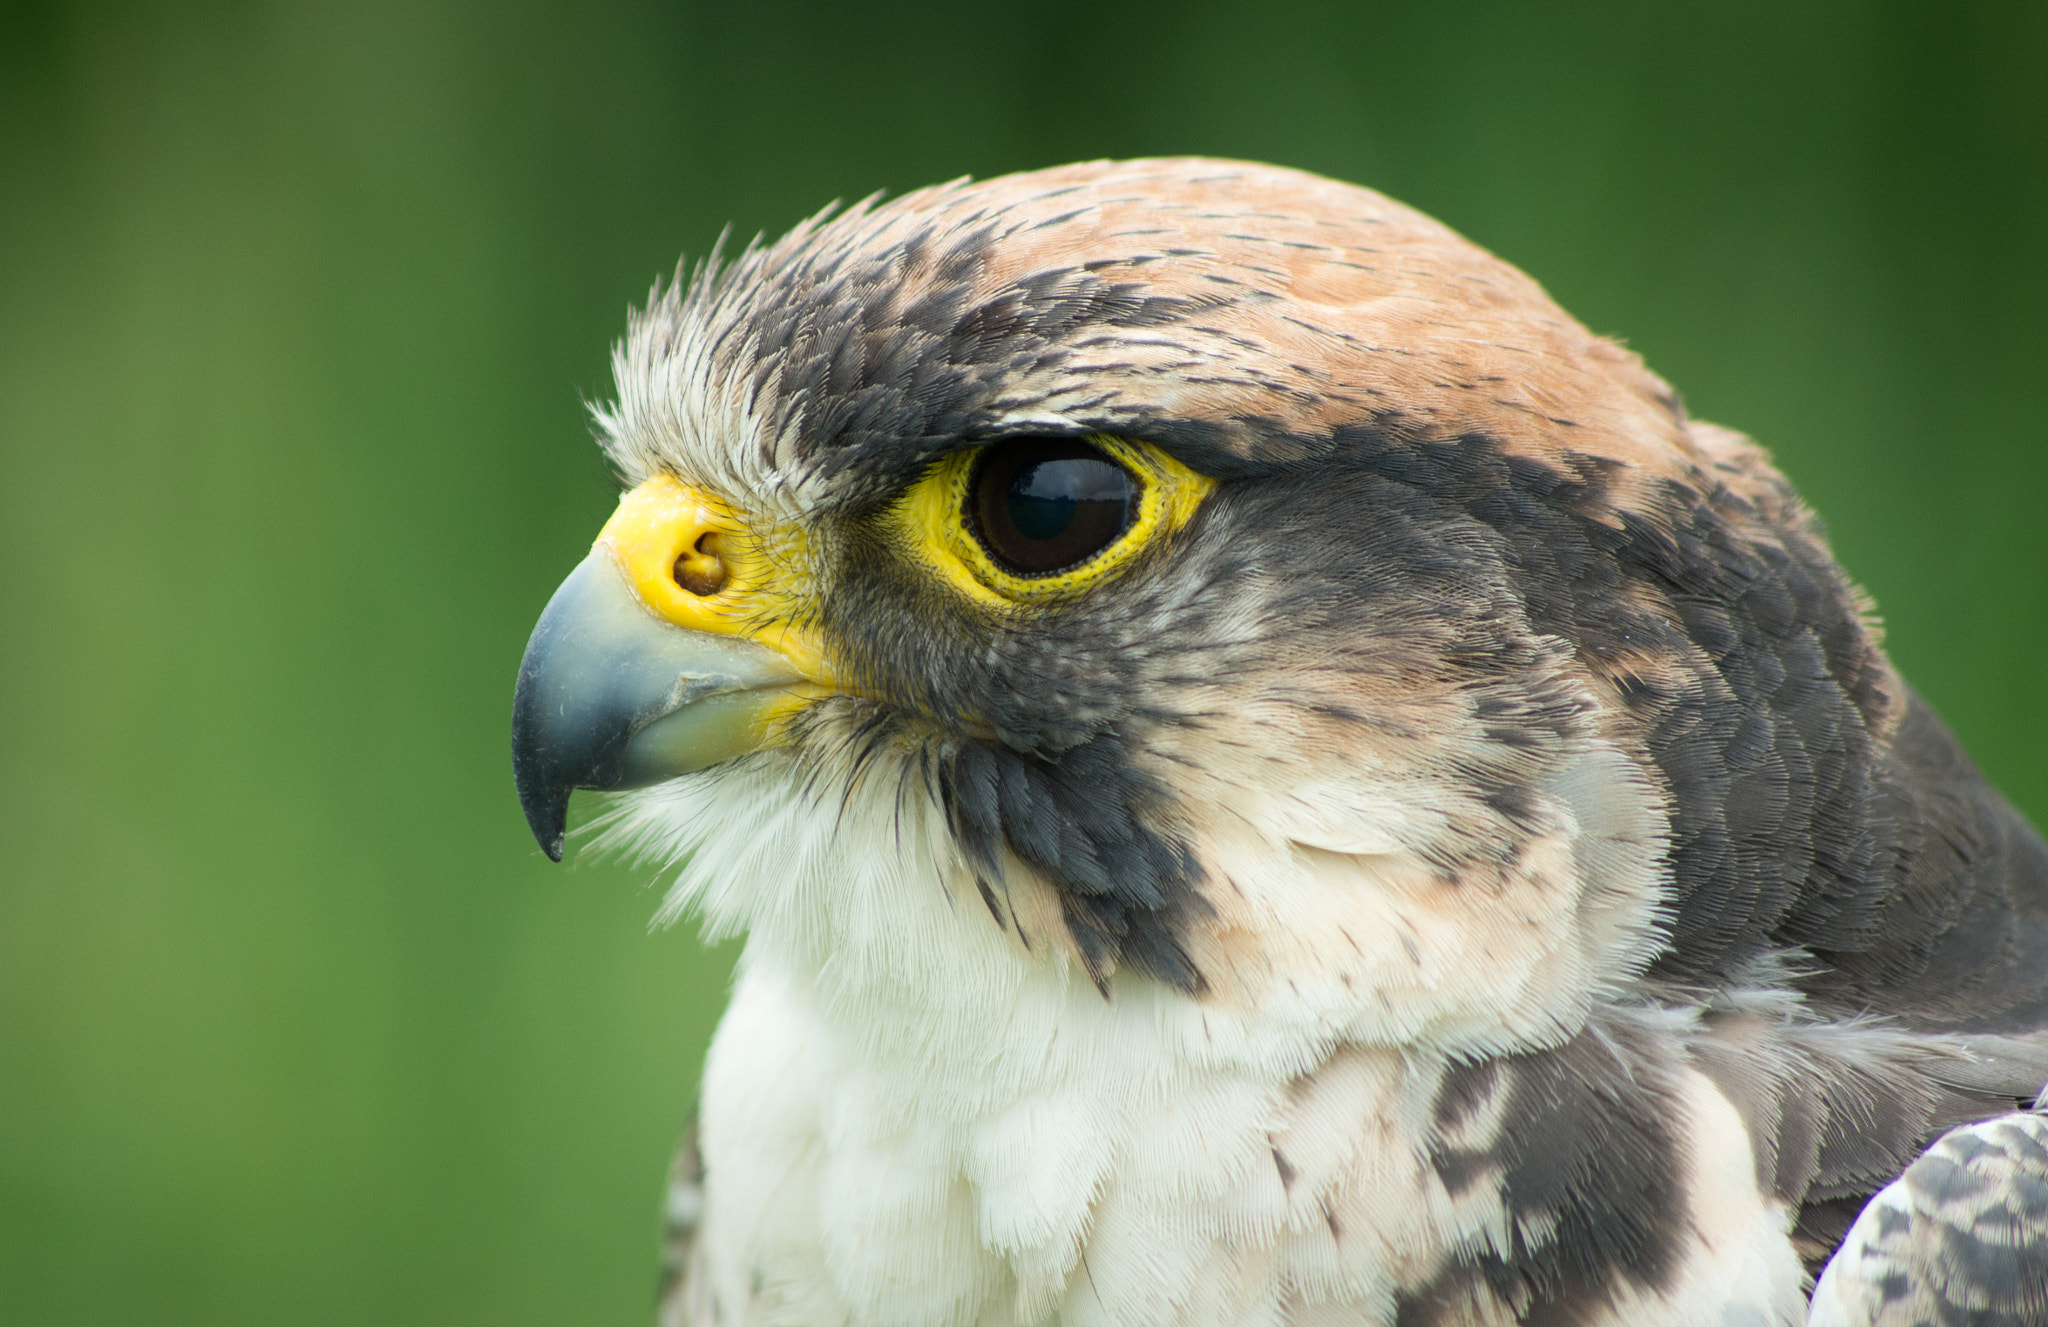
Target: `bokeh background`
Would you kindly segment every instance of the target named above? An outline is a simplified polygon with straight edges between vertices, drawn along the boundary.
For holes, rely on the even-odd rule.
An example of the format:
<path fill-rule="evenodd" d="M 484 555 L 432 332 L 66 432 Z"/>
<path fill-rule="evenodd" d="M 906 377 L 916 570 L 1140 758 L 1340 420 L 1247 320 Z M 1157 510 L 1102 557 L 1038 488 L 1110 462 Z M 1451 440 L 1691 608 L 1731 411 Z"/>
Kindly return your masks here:
<path fill-rule="evenodd" d="M 1372 184 L 1424 208 L 1530 270 L 1595 329 L 1626 337 L 1706 415 L 1762 438 L 1831 522 L 1840 555 L 1886 611 L 1894 654 L 2021 806 L 2048 817 L 2048 425 L 2048 4 L 1979 2 L 1233 3 L 1057 0 L 1031 5 L 382 1 L 344 4 L 165 2 L 0 7 L 0 1324 L 641 1324 L 655 1284 L 659 1185 L 732 962 L 684 930 L 650 935 L 647 872 L 541 858 L 522 825 L 507 775 L 506 718 L 515 663 L 532 619 L 607 514 L 615 492 L 585 424 L 628 305 L 722 230 L 777 232 L 830 200 L 1095 156 L 1191 151 L 1269 159 Z"/>

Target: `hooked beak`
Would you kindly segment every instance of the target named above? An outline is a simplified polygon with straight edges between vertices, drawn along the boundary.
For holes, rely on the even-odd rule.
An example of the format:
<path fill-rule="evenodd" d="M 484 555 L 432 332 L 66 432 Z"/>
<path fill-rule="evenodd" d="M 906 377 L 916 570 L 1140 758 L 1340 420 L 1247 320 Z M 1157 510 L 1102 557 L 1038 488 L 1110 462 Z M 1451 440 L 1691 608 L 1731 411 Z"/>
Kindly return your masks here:
<path fill-rule="evenodd" d="M 529 827 L 551 860 L 562 857 L 569 800 L 573 789 L 619 790 L 642 787 L 713 765 L 768 744 L 779 718 L 818 692 L 823 669 L 818 654 L 788 632 L 763 627 L 751 603 L 761 598 L 763 560 L 737 553 L 745 544 L 726 508 L 663 476 L 629 492 L 592 551 L 568 576 L 546 606 L 524 652 L 514 697 L 512 750 L 515 784 Z M 702 553 L 719 535 L 724 559 Z"/>

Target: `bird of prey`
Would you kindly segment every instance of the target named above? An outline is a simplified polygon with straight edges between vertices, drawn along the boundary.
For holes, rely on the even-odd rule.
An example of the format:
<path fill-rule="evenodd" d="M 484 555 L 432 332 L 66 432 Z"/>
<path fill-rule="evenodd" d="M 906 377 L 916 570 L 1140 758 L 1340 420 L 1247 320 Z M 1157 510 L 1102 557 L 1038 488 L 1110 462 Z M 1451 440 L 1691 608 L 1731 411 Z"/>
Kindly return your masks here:
<path fill-rule="evenodd" d="M 1836 565 L 1815 519 L 1755 444 L 1696 418 L 1630 351 L 1586 331 L 1526 276 L 1426 217 L 1369 190 L 1262 164 L 1164 159 L 1085 164 L 869 200 L 659 289 L 624 340 L 598 431 L 628 491 L 534 629 L 515 695 L 514 771 L 531 827 L 558 858 L 571 788 L 619 789 L 600 839 L 678 870 L 664 911 L 746 939 L 674 1197 L 681 1266 L 670 1321 L 736 1324 L 1346 1324 L 1666 1327 L 1802 1323 L 1822 1267 L 1815 1322 L 2048 1323 L 2048 1155 L 2033 1107 L 2048 1077 L 2048 852 L 1881 652 L 1869 606 Z"/>

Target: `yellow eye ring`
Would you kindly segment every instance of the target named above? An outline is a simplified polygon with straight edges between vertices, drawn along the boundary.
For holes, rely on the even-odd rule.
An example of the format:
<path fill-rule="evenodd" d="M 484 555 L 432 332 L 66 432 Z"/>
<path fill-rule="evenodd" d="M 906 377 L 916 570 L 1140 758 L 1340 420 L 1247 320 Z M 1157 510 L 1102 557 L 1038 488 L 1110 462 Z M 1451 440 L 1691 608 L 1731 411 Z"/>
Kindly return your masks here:
<path fill-rule="evenodd" d="M 1099 434 L 1087 437 L 1086 442 L 1125 469 L 1135 482 L 1131 513 L 1122 531 L 1103 548 L 1070 567 L 1044 575 L 1020 575 L 999 564 L 975 532 L 972 489 L 978 465 L 989 448 L 963 450 L 940 459 L 882 518 L 892 542 L 945 583 L 979 603 L 1001 610 L 1068 597 L 1112 574 L 1154 540 L 1184 526 L 1215 483 L 1151 444 Z"/>

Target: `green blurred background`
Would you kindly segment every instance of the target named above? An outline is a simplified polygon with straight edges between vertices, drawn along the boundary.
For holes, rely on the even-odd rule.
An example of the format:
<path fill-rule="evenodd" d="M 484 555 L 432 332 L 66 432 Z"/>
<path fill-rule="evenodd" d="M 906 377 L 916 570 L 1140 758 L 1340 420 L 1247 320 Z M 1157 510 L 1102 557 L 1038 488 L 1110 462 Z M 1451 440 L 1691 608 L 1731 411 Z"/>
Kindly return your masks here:
<path fill-rule="evenodd" d="M 2048 4 L 1982 3 L 1074 3 L 940 7 L 893 4 L 178 3 L 0 9 L 0 1322 L 11 1324 L 641 1324 L 654 1286 L 659 1187 L 732 961 L 682 930 L 649 936 L 648 872 L 546 863 L 528 839 L 510 788 L 505 732 L 513 668 L 531 621 L 608 512 L 614 489 L 588 437 L 583 402 L 606 393 L 608 344 L 651 282 L 722 229 L 779 231 L 829 200 L 1100 155 L 1200 152 L 1269 159 L 1376 185 L 1435 214 L 1531 271 L 1595 329 L 1626 337 L 1705 414 L 1762 438 L 1832 523 L 1841 556 L 1884 607 L 1894 654 L 2024 808 L 2048 816 L 2048 540 L 2048 367 Z"/>

